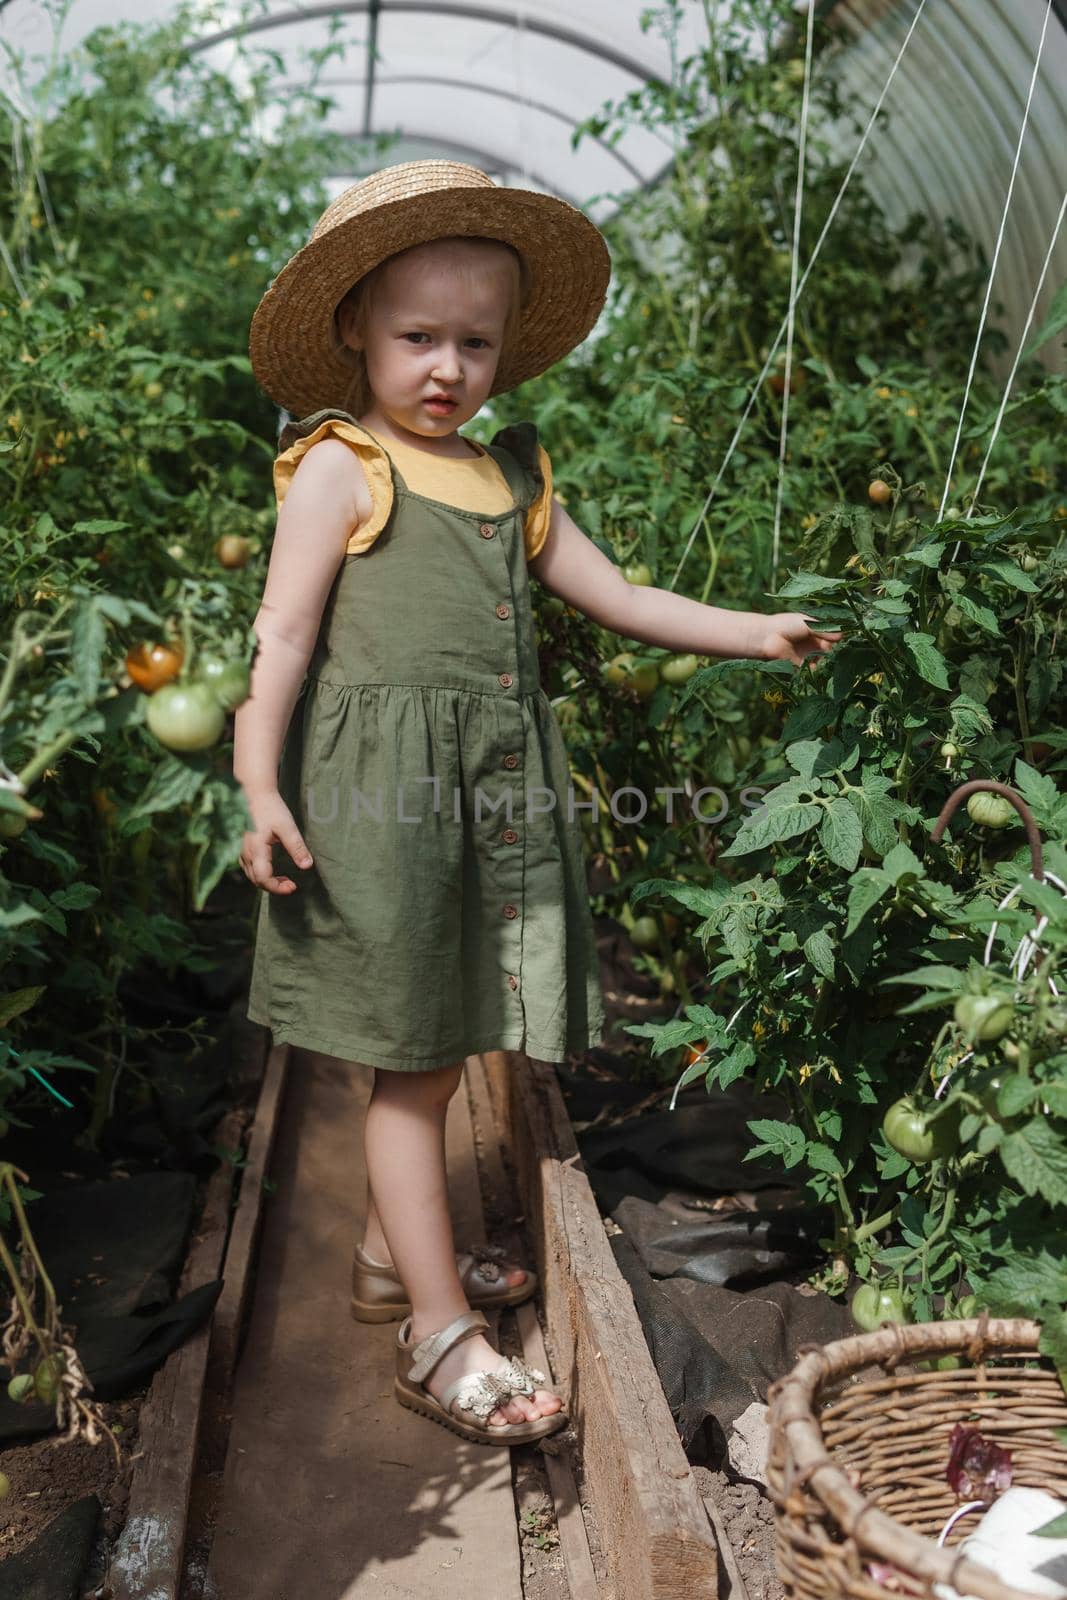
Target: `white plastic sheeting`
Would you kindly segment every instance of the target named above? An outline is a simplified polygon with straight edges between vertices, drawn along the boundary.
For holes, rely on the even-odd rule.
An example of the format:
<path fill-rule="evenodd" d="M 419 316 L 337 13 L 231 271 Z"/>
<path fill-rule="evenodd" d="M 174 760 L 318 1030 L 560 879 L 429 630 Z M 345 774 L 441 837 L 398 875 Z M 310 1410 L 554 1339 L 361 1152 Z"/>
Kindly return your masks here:
<path fill-rule="evenodd" d="M 364 154 L 366 133 L 401 135 L 388 160 L 444 154 L 475 162 L 503 181 L 547 189 L 585 207 L 598 222 L 612 213 L 617 196 L 656 180 L 671 162 L 670 134 L 629 126 L 616 142 L 586 137 L 573 149 L 571 133 L 588 116 L 652 78 L 671 80 L 673 48 L 661 27 L 641 28 L 640 19 L 656 0 L 393 0 L 261 0 L 261 10 L 244 32 L 241 50 L 267 49 L 281 57 L 287 83 L 302 84 L 310 78 L 309 53 L 339 40 L 344 54 L 323 67 L 316 84 L 335 100 L 331 125 L 353 137 L 353 163 L 329 183 L 334 192 L 380 161 Z M 886 104 L 889 128 L 877 130 L 860 167 L 895 220 L 917 207 L 940 221 L 953 214 L 993 252 L 1047 0 L 928 0 Z M 1008 334 L 1020 333 L 1067 182 L 1067 0 L 1055 0 L 994 289 Z M 861 109 L 873 106 L 921 0 L 814 0 L 848 44 L 833 65 L 857 94 Z M 144 22 L 171 14 L 173 0 L 74 0 L 64 21 L 60 47 L 69 49 L 101 23 Z M 31 57 L 45 55 L 53 45 L 49 6 L 41 0 L 0 0 L 0 41 Z M 239 80 L 244 67 L 232 33 L 239 12 L 231 0 L 203 0 L 200 51 Z M 732 0 L 683 0 L 681 31 L 673 49 L 683 58 L 705 42 L 708 13 L 729 9 Z M 1038 326 L 1067 273 L 1067 232 L 1064 226 L 1038 307 Z M 1061 340 L 1046 349 L 1046 360 L 1060 361 Z M 11 79 L 0 58 L 0 90 Z"/>
<path fill-rule="evenodd" d="M 875 134 L 862 169 L 890 219 L 899 220 L 916 208 L 940 221 L 954 215 L 984 246 L 991 262 L 1005 204 L 1017 142 L 1046 14 L 1048 0 L 927 0 L 886 103 L 888 127 Z M 994 320 L 1016 341 L 1021 334 L 1067 187 L 1067 6 L 1056 0 L 1051 10 L 993 288 L 993 301 L 1005 308 Z M 831 20 L 850 42 L 836 69 L 864 105 L 874 104 L 919 7 L 919 0 L 840 0 L 829 9 Z M 1034 330 L 1045 321 L 1055 292 L 1067 277 L 1067 223 L 1060 230 L 1035 316 Z M 1047 365 L 1064 369 L 1062 336 L 1042 351 Z"/>

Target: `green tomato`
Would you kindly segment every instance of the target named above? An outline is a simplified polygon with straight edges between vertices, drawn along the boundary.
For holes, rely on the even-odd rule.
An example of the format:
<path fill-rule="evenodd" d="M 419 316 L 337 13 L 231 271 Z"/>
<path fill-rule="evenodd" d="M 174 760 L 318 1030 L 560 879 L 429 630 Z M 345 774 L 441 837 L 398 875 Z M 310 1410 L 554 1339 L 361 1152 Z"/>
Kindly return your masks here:
<path fill-rule="evenodd" d="M 699 663 L 695 653 L 665 658 L 661 663 L 659 669 L 660 676 L 664 682 L 674 685 L 679 685 L 687 681 L 697 671 Z"/>
<path fill-rule="evenodd" d="M 887 1143 L 898 1153 L 916 1165 L 923 1165 L 951 1154 L 955 1145 L 954 1130 L 945 1126 L 947 1118 L 941 1117 L 935 1121 L 925 1112 L 918 1108 L 910 1097 L 904 1096 L 889 1107 L 883 1119 L 882 1130 Z"/>
<path fill-rule="evenodd" d="M 875 1331 L 885 1322 L 903 1324 L 913 1320 L 899 1289 L 886 1288 L 877 1283 L 869 1283 L 861 1286 L 853 1297 L 850 1309 L 854 1320 L 865 1333 Z"/>
<path fill-rule="evenodd" d="M 965 1296 L 958 1302 L 954 1312 L 955 1319 L 970 1319 L 977 1316 L 979 1308 L 976 1295 L 970 1294 Z"/>
<path fill-rule="evenodd" d="M 992 829 L 1002 829 L 1017 818 L 1016 809 L 1006 797 L 995 793 L 978 791 L 971 795 L 967 803 L 967 812 L 973 821 Z"/>
<path fill-rule="evenodd" d="M 958 759 L 961 753 L 959 747 L 949 740 L 940 745 L 940 752 L 941 756 L 949 760 L 954 760 Z"/>
<path fill-rule="evenodd" d="M 0 839 L 14 839 L 20 837 L 25 831 L 28 824 L 26 817 L 14 811 L 6 808 L 0 811 Z"/>
<path fill-rule="evenodd" d="M 630 933 L 631 940 L 637 948 L 644 950 L 654 950 L 659 948 L 659 929 L 656 920 L 650 916 L 643 916 L 636 919 Z"/>
<path fill-rule="evenodd" d="M 167 685 L 152 695 L 147 702 L 146 719 L 150 730 L 160 743 L 173 750 L 194 751 L 207 748 L 217 741 L 225 725 L 225 711 L 207 684 L 195 683 L 185 685 L 177 684 Z"/>
<path fill-rule="evenodd" d="M 11 1378 L 7 1386 L 7 1392 L 9 1397 L 13 1402 L 21 1404 L 27 1402 L 35 1396 L 35 1380 L 33 1375 L 28 1373 L 21 1373 Z"/>
<path fill-rule="evenodd" d="M 566 609 L 566 605 L 563 599 L 557 596 L 549 596 L 542 601 L 539 608 L 542 616 L 552 619 L 557 619 L 563 615 Z"/>
<path fill-rule="evenodd" d="M 248 698 L 250 679 L 249 671 L 240 661 L 211 657 L 201 657 L 197 667 L 197 679 L 206 684 L 225 711 L 232 712 Z"/>
<path fill-rule="evenodd" d="M 1042 562 L 1032 552 L 1026 552 L 1020 558 L 1020 565 L 1025 573 L 1032 573 L 1040 568 Z"/>
<path fill-rule="evenodd" d="M 633 562 L 626 565 L 623 569 L 623 574 L 627 582 L 640 586 L 651 586 L 653 582 L 653 574 L 649 566 L 643 562 Z"/>
<path fill-rule="evenodd" d="M 955 1020 L 970 1040 L 977 1042 L 991 1042 L 1000 1039 L 1010 1026 L 1015 1014 L 1014 1004 L 1009 998 L 993 995 L 976 995 L 966 994 L 957 999 L 954 1010 Z"/>

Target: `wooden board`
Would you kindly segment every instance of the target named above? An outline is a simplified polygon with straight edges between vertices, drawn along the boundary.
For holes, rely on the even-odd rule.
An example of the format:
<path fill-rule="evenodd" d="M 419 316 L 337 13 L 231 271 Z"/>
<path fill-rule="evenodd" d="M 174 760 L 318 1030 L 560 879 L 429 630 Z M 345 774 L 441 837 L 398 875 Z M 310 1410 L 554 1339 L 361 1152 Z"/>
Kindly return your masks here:
<path fill-rule="evenodd" d="M 598 1600 L 599 1591 L 573 1471 L 567 1455 L 552 1448 L 542 1450 L 571 1600 Z M 505 1167 L 484 1059 L 475 1055 L 467 1060 L 466 1080 L 471 1109 L 484 1143 L 480 1152 L 484 1177 L 494 1204 L 502 1208 L 507 1204 L 512 1187 Z M 530 1300 L 514 1309 L 527 1363 L 550 1374 L 552 1370 L 534 1303 Z"/>
<path fill-rule="evenodd" d="M 226 1275 L 214 1312 L 206 1383 L 218 1394 L 228 1391 L 236 1363 L 247 1305 L 266 1192 L 264 1186 L 276 1137 L 290 1060 L 289 1045 L 270 1047 L 242 1173 L 237 1209 L 233 1219 L 226 1254 Z"/>
<path fill-rule="evenodd" d="M 127 1519 L 111 1558 L 108 1582 L 113 1600 L 176 1600 L 180 1586 L 186 1537 L 189 1497 L 196 1455 L 201 1409 L 211 1335 L 210 1321 L 174 1350 L 156 1373 L 140 1412 L 138 1449 L 134 1458 Z M 209 1179 L 202 1216 L 192 1239 L 179 1287 L 179 1297 L 219 1276 L 224 1256 L 235 1167 L 224 1160 Z M 240 1109 L 228 1112 L 214 1130 L 214 1141 L 226 1147 L 239 1145 L 244 1116 Z"/>
<path fill-rule="evenodd" d="M 617 1600 L 675 1600 L 718 1593 L 719 1565 L 716 1543 L 653 1364 L 631 1294 L 614 1260 L 552 1068 L 515 1053 L 491 1052 L 482 1057 L 503 1141 L 512 1154 L 542 1277 L 547 1337 L 557 1383 L 566 1387 L 581 1446 L 586 1490 L 611 1567 L 611 1581 Z"/>

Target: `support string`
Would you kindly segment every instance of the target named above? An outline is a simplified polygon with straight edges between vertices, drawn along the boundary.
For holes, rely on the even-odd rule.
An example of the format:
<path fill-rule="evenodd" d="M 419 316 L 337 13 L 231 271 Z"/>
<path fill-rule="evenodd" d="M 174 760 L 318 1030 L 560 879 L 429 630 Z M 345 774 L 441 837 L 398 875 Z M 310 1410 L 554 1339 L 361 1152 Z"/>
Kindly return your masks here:
<path fill-rule="evenodd" d="M 1006 411 L 1009 399 L 1022 357 L 1029 331 L 1036 313 L 1037 306 L 1067 209 L 1067 192 L 1065 192 L 1025 323 L 1015 355 L 971 502 L 966 515 L 966 521 L 973 515 Z M 957 542 L 951 558 L 954 562 L 961 547 L 961 541 Z"/>
<path fill-rule="evenodd" d="M 955 465 L 987 317 L 999 256 L 1005 235 L 1010 206 L 1021 157 L 1052 7 L 1052 0 L 1046 0 L 1046 10 L 1021 124 L 1000 224 L 964 392 L 963 403 L 951 454 L 937 521 L 943 521 L 950 492 L 952 475 Z"/>
<path fill-rule="evenodd" d="M 786 353 L 779 448 L 779 458 L 772 546 L 772 589 L 776 583 L 780 544 L 780 536 L 784 491 L 789 411 L 795 328 L 795 315 L 804 192 L 815 8 L 814 0 L 808 2 L 803 86 L 798 145 L 798 167 L 794 211 L 789 304 L 787 314 Z"/>
<path fill-rule="evenodd" d="M 874 107 L 795 293 L 789 302 L 791 311 L 801 296 L 837 214 L 911 39 L 928 1 L 920 0 L 918 7 Z M 717 492 L 786 330 L 788 321 L 788 312 L 781 324 L 762 369 L 754 384 L 725 456 L 691 531 L 681 557 L 668 587 L 673 589 L 690 550 Z"/>

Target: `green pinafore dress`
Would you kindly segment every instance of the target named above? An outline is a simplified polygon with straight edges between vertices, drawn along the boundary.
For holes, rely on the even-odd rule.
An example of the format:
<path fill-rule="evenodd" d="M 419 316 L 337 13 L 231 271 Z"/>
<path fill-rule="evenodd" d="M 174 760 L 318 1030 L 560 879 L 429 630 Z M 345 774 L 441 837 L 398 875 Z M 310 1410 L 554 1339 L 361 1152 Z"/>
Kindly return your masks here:
<path fill-rule="evenodd" d="M 519 1050 L 553 1063 L 602 1041 L 605 1020 L 574 791 L 562 735 L 540 680 L 524 543 L 525 513 L 542 489 L 535 425 L 525 422 L 500 431 L 488 449 L 506 477 L 515 505 L 505 513 L 481 516 L 409 491 L 392 459 L 393 505 L 388 521 L 370 549 L 343 557 L 282 748 L 278 786 L 313 856 L 314 866 L 300 870 L 283 847 L 275 846 L 275 870 L 299 885 L 289 896 L 261 891 L 247 1016 L 271 1029 L 275 1040 L 394 1070 L 434 1070 L 490 1049 Z M 338 411 L 321 411 L 289 427 L 288 437 L 305 435 Z"/>

